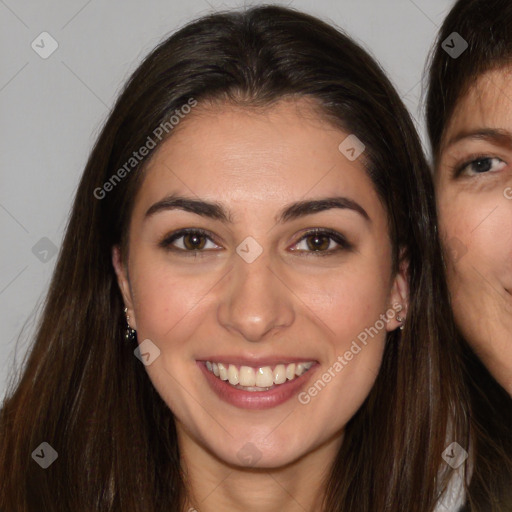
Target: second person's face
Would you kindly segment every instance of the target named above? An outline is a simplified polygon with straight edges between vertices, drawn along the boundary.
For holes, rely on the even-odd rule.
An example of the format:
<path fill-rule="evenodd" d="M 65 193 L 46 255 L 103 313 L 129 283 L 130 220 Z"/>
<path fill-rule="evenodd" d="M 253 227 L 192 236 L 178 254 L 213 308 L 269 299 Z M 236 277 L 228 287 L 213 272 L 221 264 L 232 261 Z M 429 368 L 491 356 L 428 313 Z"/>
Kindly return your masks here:
<path fill-rule="evenodd" d="M 512 395 L 512 80 L 512 70 L 501 70 L 485 73 L 458 104 L 443 137 L 435 178 L 441 229 L 448 257 L 448 275 L 455 316 L 460 330 L 489 370 L 505 389 Z"/>

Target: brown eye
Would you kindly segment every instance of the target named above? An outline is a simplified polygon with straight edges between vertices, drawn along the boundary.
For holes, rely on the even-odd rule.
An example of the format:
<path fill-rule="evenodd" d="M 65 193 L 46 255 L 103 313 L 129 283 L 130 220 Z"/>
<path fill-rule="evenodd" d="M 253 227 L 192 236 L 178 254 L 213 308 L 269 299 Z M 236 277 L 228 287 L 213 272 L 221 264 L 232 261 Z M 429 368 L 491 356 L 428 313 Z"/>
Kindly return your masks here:
<path fill-rule="evenodd" d="M 350 251 L 354 248 L 346 239 L 343 235 L 335 231 L 323 229 L 317 229 L 307 233 L 297 242 L 292 250 L 300 253 L 313 254 L 319 256 L 334 254 L 344 250 Z"/>
<path fill-rule="evenodd" d="M 198 229 L 183 229 L 185 230 L 180 230 L 168 236 L 158 244 L 160 247 L 177 252 L 196 254 L 200 252 L 206 252 L 212 249 L 217 249 L 218 247 L 212 240 L 212 238 L 208 232 Z M 208 248 L 206 244 L 210 244 Z"/>
<path fill-rule="evenodd" d="M 198 250 L 203 249 L 206 244 L 205 238 L 203 235 L 190 233 L 183 236 L 183 244 L 187 250 Z"/>
<path fill-rule="evenodd" d="M 316 251 L 323 251 L 328 249 L 330 245 L 331 239 L 324 235 L 320 235 L 314 234 L 316 235 L 310 235 L 306 237 L 307 245 L 311 250 Z"/>

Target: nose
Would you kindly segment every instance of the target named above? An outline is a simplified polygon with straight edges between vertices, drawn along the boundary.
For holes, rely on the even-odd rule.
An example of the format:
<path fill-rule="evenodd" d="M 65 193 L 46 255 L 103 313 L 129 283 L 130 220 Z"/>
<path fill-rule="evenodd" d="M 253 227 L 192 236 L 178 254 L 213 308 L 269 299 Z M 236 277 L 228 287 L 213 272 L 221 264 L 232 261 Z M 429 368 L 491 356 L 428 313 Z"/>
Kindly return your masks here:
<path fill-rule="evenodd" d="M 280 276 L 278 271 L 271 269 L 269 259 L 265 251 L 255 261 L 248 263 L 236 255 L 234 266 L 226 277 L 217 311 L 218 322 L 226 329 L 236 332 L 248 341 L 254 342 L 263 341 L 272 336 L 278 331 L 286 328 L 293 324 L 295 313 L 293 306 L 293 293 L 286 287 L 284 276 Z"/>

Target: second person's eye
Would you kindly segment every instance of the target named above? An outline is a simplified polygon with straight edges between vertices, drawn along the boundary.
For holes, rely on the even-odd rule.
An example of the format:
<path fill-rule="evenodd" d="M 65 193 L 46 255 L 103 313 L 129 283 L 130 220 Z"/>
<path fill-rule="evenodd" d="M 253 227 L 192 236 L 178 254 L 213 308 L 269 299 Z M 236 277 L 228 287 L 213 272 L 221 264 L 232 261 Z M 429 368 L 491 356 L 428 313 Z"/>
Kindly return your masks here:
<path fill-rule="evenodd" d="M 496 172 L 502 169 L 507 165 L 504 161 L 497 157 L 481 157 L 473 160 L 462 165 L 459 170 L 457 174 L 481 174 L 491 172 Z"/>

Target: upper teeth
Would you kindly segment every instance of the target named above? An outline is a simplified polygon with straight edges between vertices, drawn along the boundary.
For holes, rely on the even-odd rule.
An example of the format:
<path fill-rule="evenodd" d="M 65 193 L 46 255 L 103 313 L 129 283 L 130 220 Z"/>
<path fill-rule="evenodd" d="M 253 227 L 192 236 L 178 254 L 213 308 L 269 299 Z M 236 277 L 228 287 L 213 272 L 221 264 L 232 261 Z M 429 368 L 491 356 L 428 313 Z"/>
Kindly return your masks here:
<path fill-rule="evenodd" d="M 313 362 L 283 364 L 279 364 L 274 367 L 266 366 L 254 368 L 247 366 L 243 366 L 239 367 L 235 365 L 227 363 L 219 363 L 206 361 L 206 365 L 209 371 L 222 380 L 227 381 L 234 386 L 240 385 L 246 387 L 259 387 L 264 388 L 273 386 L 275 384 L 281 384 L 285 382 L 301 375 L 313 365 Z"/>

